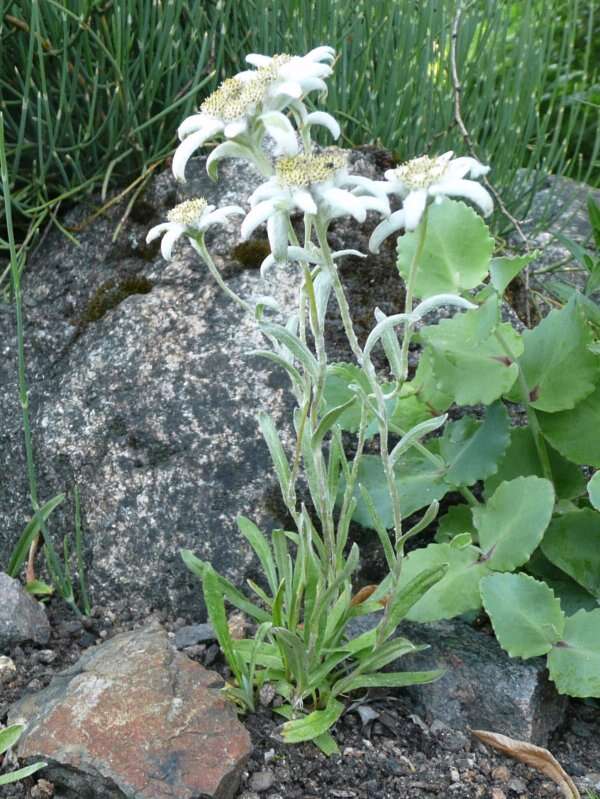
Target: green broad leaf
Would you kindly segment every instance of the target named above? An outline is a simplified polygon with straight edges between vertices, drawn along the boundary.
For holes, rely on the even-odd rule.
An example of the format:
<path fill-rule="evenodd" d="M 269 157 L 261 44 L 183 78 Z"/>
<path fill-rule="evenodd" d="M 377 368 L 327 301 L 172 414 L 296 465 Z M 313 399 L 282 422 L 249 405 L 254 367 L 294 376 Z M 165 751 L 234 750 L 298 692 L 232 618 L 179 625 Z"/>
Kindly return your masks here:
<path fill-rule="evenodd" d="M 572 409 L 579 402 L 591 394 L 600 376 L 600 360 L 587 349 L 593 340 L 592 332 L 578 303 L 573 298 L 563 309 L 553 310 L 532 330 L 525 330 L 523 334 L 524 351 L 519 362 L 530 390 L 531 404 L 536 409 L 551 413 Z"/>
<path fill-rule="evenodd" d="M 352 432 L 357 432 L 360 424 L 361 416 L 361 401 L 357 393 L 348 387 L 353 384 L 361 387 L 366 394 L 370 394 L 370 386 L 366 376 L 359 367 L 349 363 L 334 363 L 327 366 L 326 380 L 323 394 L 325 406 L 324 413 L 341 406 L 354 399 L 354 402 L 337 418 L 337 423 L 345 430 Z"/>
<path fill-rule="evenodd" d="M 597 471 L 592 477 L 587 484 L 587 490 L 590 501 L 592 505 L 596 510 L 600 511 L 600 471 Z"/>
<path fill-rule="evenodd" d="M 600 384 L 595 391 L 571 409 L 555 413 L 538 412 L 538 417 L 544 436 L 563 456 L 579 465 L 587 465 L 600 468 Z"/>
<path fill-rule="evenodd" d="M 431 351 L 433 370 L 437 380 L 436 387 L 453 398 L 458 405 L 490 404 L 510 390 L 518 375 L 518 366 L 508 358 L 505 351 L 494 334 L 479 342 L 478 335 L 481 309 L 471 310 L 422 329 L 420 335 Z M 523 347 L 520 335 L 507 323 L 501 323 L 498 328 L 516 358 L 520 355 Z"/>
<path fill-rule="evenodd" d="M 35 596 L 52 596 L 55 590 L 54 587 L 42 581 L 38 580 L 34 580 L 29 582 L 25 585 L 25 590 L 29 593 Z"/>
<path fill-rule="evenodd" d="M 385 687 L 398 688 L 421 684 L 427 684 L 435 681 L 445 674 L 444 670 L 432 670 L 434 671 L 410 672 L 393 672 L 359 675 L 355 677 L 344 678 L 334 685 L 332 690 L 337 694 L 350 692 L 355 690 Z"/>
<path fill-rule="evenodd" d="M 12 747 L 19 739 L 26 726 L 22 724 L 14 724 L 0 731 L 0 754 L 2 754 Z"/>
<path fill-rule="evenodd" d="M 554 518 L 542 542 L 542 552 L 550 562 L 565 572 L 596 598 L 600 598 L 600 513 L 586 507 Z"/>
<path fill-rule="evenodd" d="M 0 775 L 0 786 L 10 784 L 22 780 L 44 768 L 47 766 L 47 762 L 39 762 L 7 774 Z"/>
<path fill-rule="evenodd" d="M 464 504 L 460 505 L 451 506 L 445 515 L 440 518 L 434 540 L 438 543 L 450 543 L 456 536 L 467 532 L 473 540 L 477 540 L 477 533 L 473 521 L 471 509 L 469 505 Z"/>
<path fill-rule="evenodd" d="M 414 379 L 409 385 L 413 388 L 418 398 L 431 412 L 432 416 L 438 415 L 448 409 L 452 403 L 452 396 L 440 390 L 437 378 L 434 373 L 432 351 L 426 347 L 421 353 Z"/>
<path fill-rule="evenodd" d="M 402 514 L 404 518 L 442 498 L 450 488 L 444 482 L 440 469 L 421 454 L 413 450 L 402 454 L 395 467 Z M 373 528 L 373 520 L 360 490 L 361 485 L 366 489 L 372 500 L 379 517 L 386 528 L 393 527 L 393 514 L 391 501 L 380 456 L 367 455 L 362 458 L 359 466 L 357 483 L 354 494 L 357 503 L 353 518 L 358 523 L 367 528 Z"/>
<path fill-rule="evenodd" d="M 478 343 L 487 339 L 494 333 L 497 328 L 500 321 L 500 300 L 497 294 L 492 293 L 480 306 L 477 310 L 477 324 L 474 333 L 474 340 Z"/>
<path fill-rule="evenodd" d="M 337 721 L 340 717 L 344 709 L 344 704 L 336 699 L 332 696 L 324 710 L 316 710 L 302 718 L 284 723 L 282 727 L 282 735 L 286 743 L 298 743 L 315 739 L 327 732 Z"/>
<path fill-rule="evenodd" d="M 254 551 L 259 559 L 266 577 L 273 597 L 275 596 L 278 589 L 278 580 L 277 571 L 269 543 L 264 535 L 254 523 L 245 517 L 239 516 L 237 519 L 237 524 L 240 531 L 252 547 Z"/>
<path fill-rule="evenodd" d="M 360 658 L 358 668 L 356 673 L 368 673 L 380 671 L 394 661 L 408 654 L 414 653 L 428 648 L 426 645 L 422 646 L 418 646 L 411 643 L 408 639 L 402 637 L 398 637 L 387 641 L 365 656 Z M 352 672 L 348 677 L 353 677 Z"/>
<path fill-rule="evenodd" d="M 514 427 L 510 432 L 510 443 L 497 464 L 497 472 L 486 479 L 485 486 L 485 496 L 489 497 L 496 489 L 500 483 L 511 480 L 517 477 L 534 475 L 543 478 L 544 473 L 534 441 L 529 427 Z M 585 482 L 583 474 L 579 467 L 566 459 L 554 449 L 546 444 L 555 488 L 558 498 L 569 499 L 580 496 L 585 491 Z"/>
<path fill-rule="evenodd" d="M 327 732 L 313 739 L 313 743 L 328 757 L 340 753 L 340 751 L 336 741 L 330 733 Z"/>
<path fill-rule="evenodd" d="M 561 604 L 562 609 L 566 616 L 571 616 L 581 609 L 592 610 L 598 608 L 600 602 L 568 575 L 549 561 L 544 555 L 540 547 L 534 553 L 526 565 L 526 571 L 535 578 L 543 580 L 554 592 Z"/>
<path fill-rule="evenodd" d="M 429 208 L 426 233 L 415 281 L 415 295 L 423 299 L 442 293 L 460 294 L 481 284 L 487 275 L 494 246 L 494 241 L 481 217 L 462 202 L 446 200 Z M 398 254 L 397 265 L 400 273 L 406 281 L 418 242 L 419 230 L 406 234 L 398 239 Z"/>
<path fill-rule="evenodd" d="M 413 386 L 409 383 L 405 383 L 402 387 L 400 393 L 395 402 L 389 421 L 390 428 L 395 431 L 405 431 L 426 420 L 438 415 L 432 407 L 427 405 L 414 391 Z"/>
<path fill-rule="evenodd" d="M 444 479 L 450 486 L 469 486 L 479 480 L 488 477 L 496 471 L 498 462 L 508 446 L 510 438 L 509 418 L 505 406 L 500 402 L 495 402 L 486 409 L 486 413 L 483 423 L 471 416 L 466 416 L 459 420 L 447 424 L 439 441 L 440 454 L 447 465 Z"/>
<path fill-rule="evenodd" d="M 538 546 L 551 519 L 554 505 L 554 489 L 550 481 L 534 476 L 517 478 L 508 482 L 501 483 L 486 504 L 473 508 L 473 520 L 478 533 L 480 546 L 491 568 L 497 571 L 510 571 L 526 563 Z"/>
<path fill-rule="evenodd" d="M 408 584 L 422 573 L 447 564 L 447 570 L 444 576 L 431 587 L 423 597 L 412 606 L 406 614 L 406 618 L 411 621 L 426 622 L 452 618 L 470 610 L 477 610 L 481 605 L 479 590 L 479 580 L 490 571 L 488 566 L 480 560 L 481 553 L 476 547 L 470 546 L 460 549 L 453 548 L 450 544 L 433 544 L 413 551 L 404 559 L 399 586 L 399 590 L 403 590 Z"/>
<path fill-rule="evenodd" d="M 566 620 L 565 628 L 560 641 L 552 649 L 547 659 L 550 676 L 555 683 L 559 692 L 575 697 L 600 697 L 600 608 L 590 612 L 582 610 Z"/>
<path fill-rule="evenodd" d="M 498 294 L 503 295 L 510 282 L 532 261 L 537 257 L 538 253 L 534 252 L 526 255 L 514 257 L 503 257 L 493 258 L 490 265 L 490 269 L 491 283 L 498 293 Z"/>
<path fill-rule="evenodd" d="M 481 581 L 480 588 L 484 607 L 491 620 L 496 637 L 504 650 L 512 657 L 519 657 L 525 659 L 545 654 L 561 639 L 565 625 L 565 618 L 558 600 L 551 589 L 544 583 L 525 574 L 496 573 L 487 576 Z"/>

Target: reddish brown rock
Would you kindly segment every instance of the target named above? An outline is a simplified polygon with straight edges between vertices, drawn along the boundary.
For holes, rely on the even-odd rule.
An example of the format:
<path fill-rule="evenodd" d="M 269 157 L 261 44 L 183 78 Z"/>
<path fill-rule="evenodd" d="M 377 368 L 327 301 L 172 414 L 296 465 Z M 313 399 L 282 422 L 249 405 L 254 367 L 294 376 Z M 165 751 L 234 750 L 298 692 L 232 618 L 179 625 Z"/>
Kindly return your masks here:
<path fill-rule="evenodd" d="M 43 759 L 50 764 L 43 775 L 64 790 L 66 796 L 93 799 L 194 799 L 209 797 L 228 799 L 237 791 L 241 771 L 251 750 L 249 735 L 237 719 L 235 709 L 221 694 L 222 679 L 170 647 L 165 630 L 156 626 L 120 635 L 85 654 L 77 664 L 56 676 L 47 689 L 14 705 L 9 714 L 11 724 L 22 719 L 28 725 L 19 743 L 18 756 L 26 761 Z"/>

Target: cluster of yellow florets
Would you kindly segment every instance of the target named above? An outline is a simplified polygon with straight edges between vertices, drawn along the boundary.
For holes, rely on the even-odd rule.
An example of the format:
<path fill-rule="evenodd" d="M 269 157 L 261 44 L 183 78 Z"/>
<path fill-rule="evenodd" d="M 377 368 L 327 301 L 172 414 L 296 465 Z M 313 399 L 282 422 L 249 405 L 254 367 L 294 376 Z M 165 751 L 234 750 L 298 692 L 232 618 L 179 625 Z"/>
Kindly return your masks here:
<path fill-rule="evenodd" d="M 203 198 L 195 198 L 190 200 L 184 201 L 168 212 L 167 217 L 168 221 L 171 222 L 191 226 L 199 222 L 207 206 L 207 201 Z"/>
<path fill-rule="evenodd" d="M 318 155 L 297 155 L 278 159 L 275 164 L 276 176 L 283 185 L 300 187 L 316 183 L 321 183 L 335 176 L 335 174 L 345 167 L 347 163 L 347 154 L 339 148 L 329 148 Z"/>
<path fill-rule="evenodd" d="M 292 57 L 286 54 L 280 54 L 272 57 L 271 62 L 267 65 L 256 70 L 252 77 L 246 80 L 242 80 L 236 77 L 225 80 L 213 93 L 206 98 L 200 107 L 201 112 L 227 122 L 234 121 L 255 112 L 257 106 L 263 99 L 268 85 L 277 79 L 279 67 L 290 61 Z"/>
<path fill-rule="evenodd" d="M 408 188 L 412 190 L 425 188 L 437 182 L 443 178 L 446 172 L 448 164 L 448 158 L 443 156 L 432 158 L 425 155 L 407 162 L 393 170 L 393 174 L 395 178 L 405 184 Z"/>

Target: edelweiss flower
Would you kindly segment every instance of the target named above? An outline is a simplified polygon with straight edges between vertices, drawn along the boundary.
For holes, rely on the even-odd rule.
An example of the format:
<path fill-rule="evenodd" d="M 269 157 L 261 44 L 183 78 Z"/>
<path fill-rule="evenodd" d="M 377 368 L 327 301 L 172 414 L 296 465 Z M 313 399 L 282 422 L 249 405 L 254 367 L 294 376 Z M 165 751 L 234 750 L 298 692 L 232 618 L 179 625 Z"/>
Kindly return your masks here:
<path fill-rule="evenodd" d="M 478 205 L 485 217 L 493 212 L 493 202 L 489 193 L 479 184 L 471 180 L 466 180 L 465 176 L 476 178 L 486 174 L 490 169 L 471 157 L 452 158 L 454 152 L 450 151 L 435 158 L 424 156 L 412 160 L 394 169 L 388 170 L 384 173 L 388 183 L 386 193 L 399 194 L 403 199 L 403 209 L 396 212 L 374 229 L 368 248 L 377 253 L 383 240 L 399 229 L 414 230 L 421 220 L 430 197 L 439 202 L 444 196 L 453 197 L 463 197 Z"/>
<path fill-rule="evenodd" d="M 207 204 L 205 198 L 196 198 L 182 202 L 167 214 L 168 222 L 155 225 L 147 234 L 146 240 L 147 244 L 162 235 L 161 250 L 163 257 L 167 260 L 171 259 L 173 245 L 177 239 L 183 235 L 193 237 L 199 233 L 203 233 L 210 225 L 226 223 L 230 215 L 244 215 L 245 211 L 241 207 L 233 205 L 214 210 L 215 206 Z"/>
<path fill-rule="evenodd" d="M 177 131 L 181 142 L 176 150 L 173 160 L 173 174 L 180 180 L 184 180 L 185 167 L 192 154 L 210 138 L 221 133 L 228 140 L 236 140 L 225 149 L 223 144 L 214 151 L 213 156 L 221 157 L 232 156 L 252 157 L 253 138 L 258 131 L 260 139 L 267 133 L 273 137 L 280 152 L 293 152 L 296 145 L 296 135 L 290 122 L 281 111 L 292 102 L 302 110 L 308 123 L 324 125 L 339 135 L 339 127 L 330 115 L 319 112 L 307 115 L 300 100 L 302 96 L 315 89 L 326 90 L 323 78 L 332 74 L 331 66 L 320 61 L 333 59 L 334 51 L 329 47 L 318 47 L 305 56 L 276 55 L 271 57 L 254 54 L 247 56 L 247 60 L 259 68 L 242 72 L 225 81 L 201 105 L 200 112 L 185 119 Z"/>
<path fill-rule="evenodd" d="M 267 230 L 272 252 L 276 260 L 286 259 L 288 244 L 288 215 L 297 209 L 305 213 L 316 215 L 324 221 L 350 213 L 358 222 L 365 222 L 367 210 L 372 209 L 389 215 L 389 203 L 379 184 L 362 177 L 349 175 L 347 171 L 347 153 L 339 148 L 329 148 L 316 155 L 296 155 L 278 159 L 275 164 L 275 175 L 257 189 L 250 198 L 252 209 L 244 219 L 241 229 L 243 239 L 247 239 L 261 223 L 267 221 Z M 360 195 L 351 192 L 345 187 L 353 187 Z"/>

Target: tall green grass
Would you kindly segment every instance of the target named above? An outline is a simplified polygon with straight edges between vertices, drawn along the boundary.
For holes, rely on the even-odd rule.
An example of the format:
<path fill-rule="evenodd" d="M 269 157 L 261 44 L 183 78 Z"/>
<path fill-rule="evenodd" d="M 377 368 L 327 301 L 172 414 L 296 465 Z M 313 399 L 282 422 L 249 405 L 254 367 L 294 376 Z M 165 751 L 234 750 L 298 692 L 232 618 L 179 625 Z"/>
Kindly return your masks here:
<path fill-rule="evenodd" d="M 457 0 L 121 0 L 0 0 L 0 104 L 4 110 L 12 194 L 20 241 L 31 241 L 42 223 L 55 218 L 57 202 L 73 200 L 86 190 L 137 181 L 135 191 L 142 191 L 146 175 L 173 149 L 176 125 L 222 78 L 241 67 L 246 52 L 303 52 L 320 43 L 331 43 L 340 53 L 326 105 L 344 122 L 345 144 L 376 143 L 395 151 L 403 159 L 431 150 L 464 149 L 454 122 L 450 64 L 451 27 Z M 598 138 L 595 134 L 599 113 L 587 90 L 598 80 L 598 68 L 592 61 L 593 32 L 599 28 L 595 0 L 465 0 L 462 26 L 458 38 L 458 66 L 463 87 L 461 111 L 482 159 L 494 164 L 493 178 L 515 216 L 524 215 L 537 183 L 525 190 L 514 179 L 521 166 L 539 174 L 555 172 L 597 181 Z M 2 236 L 0 219 L 0 250 L 8 247 Z"/>

